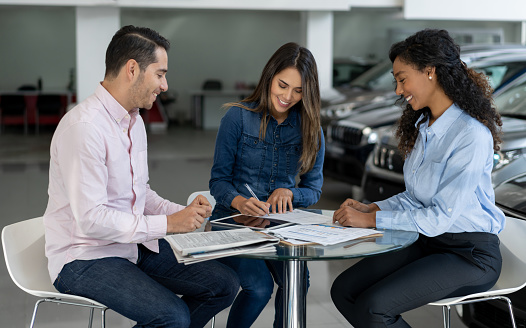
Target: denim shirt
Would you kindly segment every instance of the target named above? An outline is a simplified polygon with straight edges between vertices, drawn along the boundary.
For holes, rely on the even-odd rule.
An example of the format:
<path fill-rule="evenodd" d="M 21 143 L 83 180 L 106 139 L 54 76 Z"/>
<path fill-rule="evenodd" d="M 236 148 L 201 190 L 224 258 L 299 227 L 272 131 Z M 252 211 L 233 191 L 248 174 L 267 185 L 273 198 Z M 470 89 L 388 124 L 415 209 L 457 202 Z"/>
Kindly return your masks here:
<path fill-rule="evenodd" d="M 493 164 L 493 139 L 489 129 L 453 103 L 429 128 L 427 120 L 419 126 L 419 133 L 413 149 L 404 163 L 404 176 L 406 191 L 380 202 L 376 202 L 381 211 L 376 212 L 376 223 L 378 228 L 405 230 L 415 230 L 427 236 L 436 236 L 444 233 L 483 232 L 498 234 L 504 226 L 505 220 L 504 214 L 495 204 L 495 199 L 491 181 L 491 175 Z"/>
<path fill-rule="evenodd" d="M 291 107 L 288 117 L 280 125 L 271 115 L 269 120 L 264 140 L 260 140 L 260 125 L 263 113 L 258 113 L 238 107 L 231 107 L 221 121 L 216 140 L 214 159 L 209 185 L 211 193 L 217 202 L 214 211 L 214 218 L 218 217 L 216 211 L 223 215 L 237 211 L 230 206 L 234 198 L 239 195 L 248 198 L 252 197 L 245 185 L 247 183 L 261 201 L 266 201 L 275 189 L 282 188 L 290 189 L 293 194 L 293 207 L 307 207 L 316 203 L 320 198 L 323 181 L 322 171 L 324 158 L 325 144 L 322 132 L 320 149 L 317 155 L 314 167 L 308 172 L 299 176 L 299 182 L 296 187 L 296 177 L 299 171 L 299 160 L 302 153 L 302 141 L 301 116 L 297 109 Z M 250 104 L 246 107 L 254 108 L 257 104 Z"/>

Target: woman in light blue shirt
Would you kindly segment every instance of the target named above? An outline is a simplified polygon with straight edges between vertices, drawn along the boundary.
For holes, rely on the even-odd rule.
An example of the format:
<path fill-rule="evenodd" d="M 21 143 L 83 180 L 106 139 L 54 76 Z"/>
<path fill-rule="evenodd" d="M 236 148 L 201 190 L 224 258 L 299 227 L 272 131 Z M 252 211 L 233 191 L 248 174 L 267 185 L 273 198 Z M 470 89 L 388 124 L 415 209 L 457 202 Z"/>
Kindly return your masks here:
<path fill-rule="evenodd" d="M 458 47 L 446 31 L 426 29 L 392 46 L 389 55 L 393 65 L 393 74 L 396 81 L 396 92 L 406 104 L 397 131 L 400 152 L 405 155 L 404 174 L 406 191 L 381 202 L 364 204 L 351 199 L 346 200 L 335 213 L 333 219 L 346 226 L 419 231 L 421 237 L 413 245 L 396 253 L 364 259 L 341 274 L 333 284 L 330 295 L 337 308 L 354 327 L 410 327 L 399 314 L 440 299 L 484 291 L 492 287 L 498 279 L 501 267 L 498 234 L 504 226 L 504 214 L 495 206 L 491 178 L 494 151 L 499 149 L 501 120 L 492 103 L 490 87 L 484 75 L 471 70 L 460 60 Z"/>
<path fill-rule="evenodd" d="M 227 104 L 228 110 L 222 120 L 217 134 L 213 165 L 209 184 L 211 193 L 217 202 L 211 220 L 231 215 L 238 212 L 255 216 L 262 216 L 269 212 L 282 213 L 297 207 L 306 207 L 314 204 L 320 199 L 323 177 L 324 141 L 320 123 L 320 108 L 321 104 L 316 63 L 311 52 L 295 43 L 287 43 L 279 48 L 265 65 L 259 82 L 253 93 L 241 102 Z M 278 286 L 275 299 L 275 328 L 283 327 L 282 304 L 284 261 L 269 261 L 229 257 L 218 260 L 236 271 L 242 287 L 231 308 L 226 328 L 242 328 L 251 326 L 269 301 L 274 289 L 274 281 Z"/>

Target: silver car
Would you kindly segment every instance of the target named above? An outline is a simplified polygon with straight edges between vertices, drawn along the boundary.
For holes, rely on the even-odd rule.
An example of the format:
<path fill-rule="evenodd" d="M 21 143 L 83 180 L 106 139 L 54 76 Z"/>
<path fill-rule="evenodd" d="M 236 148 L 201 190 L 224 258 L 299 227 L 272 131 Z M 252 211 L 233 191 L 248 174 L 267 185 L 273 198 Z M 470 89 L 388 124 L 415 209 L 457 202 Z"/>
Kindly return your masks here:
<path fill-rule="evenodd" d="M 501 150 L 494 153 L 494 166 L 492 174 L 492 184 L 496 187 L 513 177 L 526 172 L 526 73 L 523 74 L 497 91 L 494 97 L 494 101 L 503 121 L 502 132 L 503 130 Z M 377 131 L 382 134 L 377 142 L 365 165 L 365 171 L 362 182 L 363 198 L 369 201 L 375 201 L 384 199 L 405 190 L 403 175 L 403 160 L 397 148 L 397 140 L 394 136 L 394 126 Z"/>

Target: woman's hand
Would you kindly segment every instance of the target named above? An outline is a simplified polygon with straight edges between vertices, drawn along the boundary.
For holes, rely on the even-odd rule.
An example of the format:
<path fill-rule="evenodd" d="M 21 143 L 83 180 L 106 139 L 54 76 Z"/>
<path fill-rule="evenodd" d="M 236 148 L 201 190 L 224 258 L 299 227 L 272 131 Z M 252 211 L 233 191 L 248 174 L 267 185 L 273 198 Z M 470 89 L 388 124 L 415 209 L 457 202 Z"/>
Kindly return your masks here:
<path fill-rule="evenodd" d="M 267 201 L 272 207 L 272 213 L 277 213 L 281 214 L 287 212 L 287 206 L 290 211 L 293 211 L 292 201 L 293 199 L 293 194 L 290 189 L 282 188 L 277 188 L 270 196 Z"/>
<path fill-rule="evenodd" d="M 235 208 L 242 214 L 256 216 L 263 216 L 269 214 L 270 203 L 260 201 L 253 197 L 247 199 L 241 196 L 236 196 L 230 205 Z"/>
<path fill-rule="evenodd" d="M 371 213 L 376 211 L 379 210 L 379 209 L 375 203 L 367 205 L 353 199 L 348 198 L 340 205 L 340 209 L 344 207 L 350 207 L 360 212 L 365 213 Z"/>
<path fill-rule="evenodd" d="M 344 206 L 346 207 L 342 207 L 336 211 L 333 216 L 333 222 L 339 222 L 343 226 L 355 227 L 364 228 L 369 228 L 376 227 L 376 216 L 375 212 L 369 213 L 365 213 L 348 206 Z"/>
<path fill-rule="evenodd" d="M 343 202 L 338 210 L 334 212 L 333 218 L 333 222 L 339 222 L 343 226 L 348 226 L 365 228 L 370 227 L 376 227 L 376 211 L 380 210 L 378 206 L 374 203 L 368 205 L 355 200 L 349 198 Z"/>

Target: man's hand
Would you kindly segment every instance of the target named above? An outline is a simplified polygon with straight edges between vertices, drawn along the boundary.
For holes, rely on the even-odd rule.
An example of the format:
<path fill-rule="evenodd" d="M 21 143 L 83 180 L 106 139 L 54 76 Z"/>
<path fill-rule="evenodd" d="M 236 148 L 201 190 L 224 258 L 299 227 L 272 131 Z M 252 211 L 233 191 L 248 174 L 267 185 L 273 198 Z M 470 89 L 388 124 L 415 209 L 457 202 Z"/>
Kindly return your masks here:
<path fill-rule="evenodd" d="M 199 195 L 185 209 L 167 216 L 167 233 L 175 233 L 190 232 L 200 228 L 205 219 L 211 215 L 212 208 L 206 197 Z"/>

